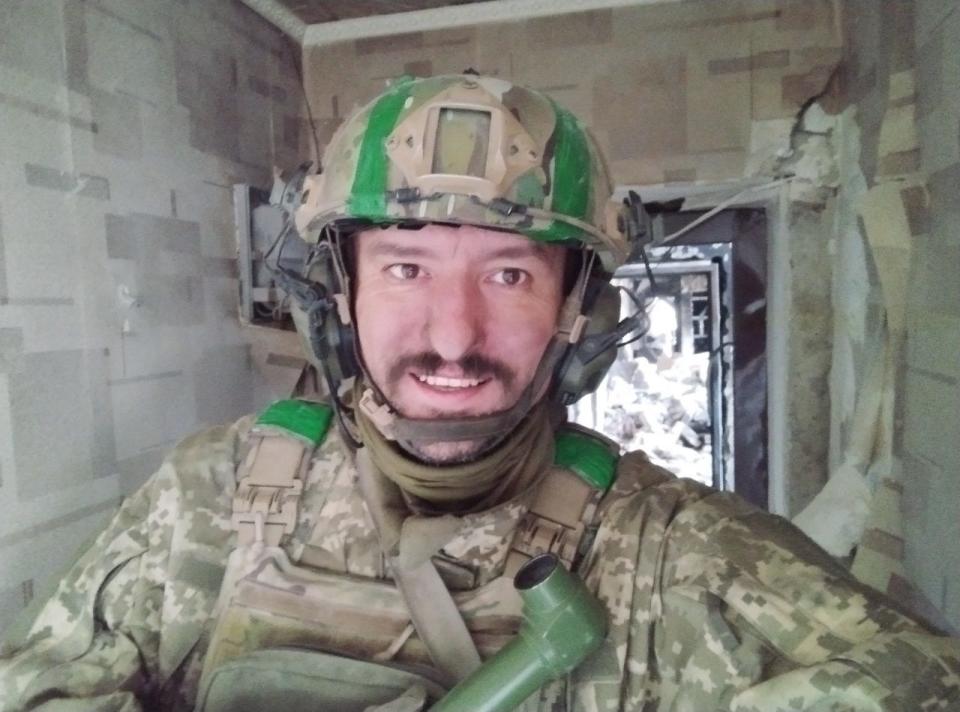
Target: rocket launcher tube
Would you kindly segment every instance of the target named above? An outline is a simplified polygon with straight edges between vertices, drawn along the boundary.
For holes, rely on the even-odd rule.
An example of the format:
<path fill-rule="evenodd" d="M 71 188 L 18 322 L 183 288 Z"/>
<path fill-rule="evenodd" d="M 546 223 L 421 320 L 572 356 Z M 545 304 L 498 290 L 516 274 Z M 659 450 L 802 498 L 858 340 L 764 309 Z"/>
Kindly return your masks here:
<path fill-rule="evenodd" d="M 607 631 L 607 616 L 605 608 L 586 588 L 580 579 L 566 570 L 554 554 L 545 554 L 528 561 L 516 574 L 514 583 L 523 601 L 523 622 L 517 636 L 466 679 L 457 685 L 432 708 L 429 712 L 508 712 L 520 706 L 527 697 L 548 682 L 572 671 L 602 643 Z"/>

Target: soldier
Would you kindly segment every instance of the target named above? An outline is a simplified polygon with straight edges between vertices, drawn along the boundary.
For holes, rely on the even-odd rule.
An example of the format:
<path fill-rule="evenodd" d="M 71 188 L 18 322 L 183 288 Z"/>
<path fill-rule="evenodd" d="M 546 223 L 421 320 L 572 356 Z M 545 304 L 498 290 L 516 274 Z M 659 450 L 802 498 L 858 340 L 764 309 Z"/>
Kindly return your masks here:
<path fill-rule="evenodd" d="M 563 406 L 597 386 L 621 337 L 639 322 L 618 323 L 619 300 L 608 282 L 639 230 L 637 206 L 611 204 L 608 179 L 593 141 L 573 116 L 543 95 L 498 79 L 466 75 L 399 81 L 344 123 L 327 148 L 323 174 L 307 179 L 297 195 L 295 227 L 312 247 L 300 273 L 276 267 L 278 279 L 295 298 L 294 317 L 308 353 L 329 385 L 329 402 L 281 401 L 259 415 L 191 437 L 180 444 L 82 556 L 23 634 L 7 642 L 0 661 L 0 711 L 17 710 L 424 710 L 515 635 L 521 615 L 509 576 L 530 556 L 548 550 L 579 574 L 607 611 L 609 630 L 600 647 L 572 672 L 548 683 L 524 702 L 523 710 L 737 710 L 960 710 L 960 642 L 934 634 L 857 581 L 787 522 L 751 507 L 735 496 L 671 476 L 637 452 L 622 455 L 602 437 L 563 423 Z"/>

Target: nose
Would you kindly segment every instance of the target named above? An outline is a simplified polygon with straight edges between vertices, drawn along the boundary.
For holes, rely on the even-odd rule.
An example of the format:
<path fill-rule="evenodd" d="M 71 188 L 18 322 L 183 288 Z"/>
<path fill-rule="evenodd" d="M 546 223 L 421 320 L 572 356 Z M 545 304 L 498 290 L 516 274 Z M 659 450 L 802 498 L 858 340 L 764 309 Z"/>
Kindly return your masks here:
<path fill-rule="evenodd" d="M 435 352 L 448 362 L 455 362 L 475 350 L 483 341 L 485 327 L 486 309 L 481 291 L 469 278 L 455 277 L 438 283 L 432 295 L 426 327 L 428 339 Z"/>

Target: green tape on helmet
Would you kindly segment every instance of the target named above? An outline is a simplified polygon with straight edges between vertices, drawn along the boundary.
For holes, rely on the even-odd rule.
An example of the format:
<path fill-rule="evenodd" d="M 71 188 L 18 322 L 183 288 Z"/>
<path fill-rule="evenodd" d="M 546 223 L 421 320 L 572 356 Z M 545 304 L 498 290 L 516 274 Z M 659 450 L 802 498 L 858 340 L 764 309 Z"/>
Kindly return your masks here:
<path fill-rule="evenodd" d="M 347 120 L 338 130 L 325 150 L 323 175 L 308 177 L 295 223 L 307 242 L 318 241 L 323 226 L 342 220 L 360 218 L 379 224 L 407 222 L 436 222 L 474 225 L 515 232 L 536 240 L 569 246 L 584 245 L 596 250 L 608 272 L 624 261 L 629 249 L 610 211 L 611 188 L 603 160 L 591 136 L 571 113 L 542 93 L 491 77 L 455 75 L 420 79 L 403 78 Z"/>
<path fill-rule="evenodd" d="M 361 144 L 347 209 L 353 216 L 373 218 L 386 217 L 386 196 L 389 165 L 384 146 L 387 136 L 393 131 L 403 107 L 409 96 L 410 81 L 401 81 L 378 99 L 369 114 Z"/>

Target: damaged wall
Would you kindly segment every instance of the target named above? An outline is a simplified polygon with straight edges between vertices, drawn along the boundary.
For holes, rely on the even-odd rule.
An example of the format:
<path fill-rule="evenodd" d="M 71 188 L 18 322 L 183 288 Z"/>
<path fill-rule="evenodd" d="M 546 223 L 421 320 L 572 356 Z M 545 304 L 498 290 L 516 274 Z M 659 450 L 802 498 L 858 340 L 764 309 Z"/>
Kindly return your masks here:
<path fill-rule="evenodd" d="M 960 456 L 955 445 L 960 439 L 960 336 L 960 225 L 956 196 L 960 181 L 960 12 L 956 4 L 935 0 L 850 3 L 844 20 L 845 57 L 838 83 L 836 141 L 840 174 L 836 216 L 834 281 L 835 346 L 831 379 L 831 481 L 809 516 L 833 524 L 832 531 L 816 533 L 835 554 L 845 554 L 858 542 L 852 570 L 859 578 L 892 595 L 945 629 L 960 629 L 960 509 Z"/>
<path fill-rule="evenodd" d="M 790 186 L 790 207 L 779 238 L 790 241 L 783 255 L 787 284 L 784 324 L 789 339 L 789 363 L 781 377 L 786 380 L 785 497 L 779 508 L 795 513 L 825 482 L 830 407 L 826 395 L 831 347 L 830 289 L 827 264 L 831 216 L 826 206 L 832 194 L 821 185 L 832 168 L 832 156 L 808 145 L 791 150 L 791 134 L 802 106 L 823 90 L 841 57 L 840 21 L 835 3 L 826 0 L 723 1 L 643 5 L 439 31 L 409 33 L 306 49 L 304 67 L 321 146 L 347 115 L 381 91 L 386 81 L 403 73 L 418 75 L 460 72 L 469 67 L 485 74 L 499 75 L 541 89 L 569 107 L 590 127 L 608 156 L 615 183 L 622 185 L 721 184 L 796 172 L 800 162 L 805 173 Z"/>
<path fill-rule="evenodd" d="M 253 13 L 228 0 L 4 0 L 0 6 L 0 182 L 0 628 L 73 557 L 76 547 L 105 521 L 122 496 L 140 484 L 176 440 L 203 425 L 232 419 L 258 406 L 254 372 L 236 321 L 237 288 L 230 185 L 235 181 L 270 182 L 272 163 L 291 164 L 307 151 L 298 141 L 301 91 L 288 41 Z"/>
<path fill-rule="evenodd" d="M 960 308 L 960 203 L 957 199 L 960 184 L 960 10 L 956 3 L 922 0 L 914 4 L 915 42 L 916 120 L 921 170 L 926 182 L 926 197 L 920 189 L 903 195 L 911 234 L 916 235 L 908 284 L 906 360 L 902 363 L 902 427 L 894 444 L 903 461 L 905 553 L 907 572 L 956 629 L 960 629 L 960 468 Z M 902 158 L 915 161 L 916 147 Z"/>
<path fill-rule="evenodd" d="M 951 625 L 960 629 L 960 509 L 960 454 L 955 446 L 960 440 L 960 357 L 960 285 L 956 272 L 960 261 L 960 226 L 957 198 L 960 176 L 960 15 L 956 3 L 923 0 L 860 8 L 849 20 L 850 74 L 861 129 L 860 162 L 868 189 L 860 206 L 863 229 L 870 244 L 877 284 L 885 297 L 893 358 L 889 389 L 895 404 L 892 410 L 890 484 L 882 490 L 891 504 L 888 520 L 902 512 L 902 532 L 871 519 L 861 547 L 875 560 L 902 558 L 907 575 Z M 897 569 L 892 567 L 888 587 L 895 590 L 900 584 Z"/>
<path fill-rule="evenodd" d="M 788 363 L 789 398 L 787 412 L 789 435 L 786 443 L 789 483 L 786 493 L 786 513 L 796 513 L 812 499 L 827 480 L 829 444 L 829 374 L 833 347 L 831 297 L 830 220 L 833 202 L 825 204 L 795 201 L 790 203 L 788 219 L 791 280 L 791 296 Z"/>
<path fill-rule="evenodd" d="M 960 260 L 960 134 L 960 12 L 956 3 L 921 1 L 916 7 L 916 52 L 917 122 L 922 168 L 927 180 L 928 207 L 913 200 L 909 215 L 913 232 L 928 236 L 917 245 L 911 271 L 907 349 L 903 389 L 903 426 L 897 446 L 904 459 L 906 560 L 908 572 L 956 628 L 960 629 L 960 516 L 960 449 L 960 319 L 960 280 L 956 274 Z"/>

